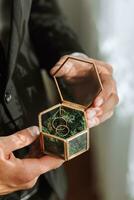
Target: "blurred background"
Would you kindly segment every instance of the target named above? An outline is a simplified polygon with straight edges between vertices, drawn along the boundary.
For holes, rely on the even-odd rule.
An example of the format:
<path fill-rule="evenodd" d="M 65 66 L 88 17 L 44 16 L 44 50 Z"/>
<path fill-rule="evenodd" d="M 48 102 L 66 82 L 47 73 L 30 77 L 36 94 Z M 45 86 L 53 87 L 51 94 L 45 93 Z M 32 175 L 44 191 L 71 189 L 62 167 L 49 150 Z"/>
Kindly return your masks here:
<path fill-rule="evenodd" d="M 133 49 L 134 45 L 134 0 L 64 0 L 59 0 L 59 3 L 66 18 L 70 26 L 74 29 L 78 36 L 79 41 L 86 53 L 90 57 L 103 60 L 113 65 L 114 71 L 114 77 L 117 82 L 118 91 L 120 99 L 120 102 L 116 109 L 114 116 L 109 120 L 103 124 L 91 130 L 90 147 L 90 151 L 68 162 L 65 166 L 68 175 L 69 187 L 67 200 L 134 200 L 134 88 L 134 53 Z"/>
<path fill-rule="evenodd" d="M 69 199 L 83 199 L 124 200 L 134 199 L 134 122 L 134 76 L 134 53 L 133 49 L 134 45 L 134 24 L 133 20 L 134 16 L 133 10 L 134 10 L 134 0 L 77 0 L 58 0 L 69 23 L 76 32 L 79 40 L 83 48 L 90 57 L 100 59 L 112 64 L 114 68 L 114 75 L 117 82 L 120 99 L 120 103 L 117 108 L 114 116 L 102 125 L 91 130 L 91 144 L 90 151 L 86 154 L 81 156 L 67 164 L 72 166 L 67 166 L 74 169 L 69 171 L 71 177 L 71 185 L 72 190 Z M 80 166 L 78 173 L 76 171 L 78 162 Z M 79 183 L 82 185 L 75 187 Z"/>

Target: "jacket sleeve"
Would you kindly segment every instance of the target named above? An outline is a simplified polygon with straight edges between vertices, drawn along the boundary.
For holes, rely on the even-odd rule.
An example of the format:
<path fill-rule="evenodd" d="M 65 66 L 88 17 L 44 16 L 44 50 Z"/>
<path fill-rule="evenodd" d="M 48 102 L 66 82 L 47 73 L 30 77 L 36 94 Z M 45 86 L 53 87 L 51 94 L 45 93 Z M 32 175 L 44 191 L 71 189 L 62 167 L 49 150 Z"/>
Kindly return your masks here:
<path fill-rule="evenodd" d="M 60 10 L 58 5 L 55 0 L 33 0 L 31 11 L 30 19 L 29 22 L 29 26 L 30 36 L 33 44 L 41 67 L 47 69 L 45 70 L 50 70 L 51 67 L 58 61 L 61 56 L 75 52 L 83 52 L 83 51 L 78 42 L 77 38 L 75 34 L 70 28 L 65 21 L 65 20 Z"/>

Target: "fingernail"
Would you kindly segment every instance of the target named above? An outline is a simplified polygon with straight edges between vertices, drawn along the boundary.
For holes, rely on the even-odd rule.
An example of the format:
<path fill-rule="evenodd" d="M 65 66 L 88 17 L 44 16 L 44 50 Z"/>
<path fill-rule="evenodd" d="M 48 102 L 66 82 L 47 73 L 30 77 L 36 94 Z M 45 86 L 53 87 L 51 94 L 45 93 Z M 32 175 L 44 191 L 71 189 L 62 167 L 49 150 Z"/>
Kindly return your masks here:
<path fill-rule="evenodd" d="M 93 118 L 93 119 L 88 121 L 88 125 L 90 129 L 91 128 L 99 124 L 99 119 L 97 118 Z"/>
<path fill-rule="evenodd" d="M 39 135 L 40 133 L 39 128 L 36 126 L 31 126 L 33 127 L 29 127 L 28 129 L 32 136 L 34 137 Z"/>
<path fill-rule="evenodd" d="M 104 102 L 103 98 L 98 98 L 95 103 L 95 106 L 100 107 L 103 103 Z"/>
<path fill-rule="evenodd" d="M 101 115 L 99 114 L 103 111 L 98 107 L 95 108 L 91 109 L 88 109 L 87 112 L 87 117 L 89 120 L 95 117 L 96 116 Z"/>
<path fill-rule="evenodd" d="M 88 118 L 91 119 L 95 117 L 96 113 L 96 111 L 94 110 L 90 110 L 88 113 Z"/>

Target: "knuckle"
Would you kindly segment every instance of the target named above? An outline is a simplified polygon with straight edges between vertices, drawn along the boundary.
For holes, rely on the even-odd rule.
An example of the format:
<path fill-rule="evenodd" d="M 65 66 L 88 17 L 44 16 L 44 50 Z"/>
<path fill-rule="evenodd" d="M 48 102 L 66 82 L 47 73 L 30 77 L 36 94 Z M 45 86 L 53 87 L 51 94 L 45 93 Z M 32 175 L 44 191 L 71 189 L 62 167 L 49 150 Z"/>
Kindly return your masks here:
<path fill-rule="evenodd" d="M 17 178 L 17 183 L 21 184 L 25 184 L 30 181 L 31 181 L 31 178 L 29 176 L 22 174 L 24 175 L 19 175 Z"/>
<path fill-rule="evenodd" d="M 55 166 L 54 169 L 58 169 L 61 165 L 62 164 L 59 164 Z"/>
<path fill-rule="evenodd" d="M 28 176 L 24 176 L 26 177 L 21 179 L 26 183 L 30 181 L 31 181 L 31 177 L 27 175 Z"/>
<path fill-rule="evenodd" d="M 113 86 L 115 89 L 116 91 L 116 88 L 117 84 L 115 78 L 114 80 L 114 76 L 113 78 L 112 76 Z"/>
<path fill-rule="evenodd" d="M 119 103 L 119 99 L 118 95 L 114 94 L 113 93 L 115 105 L 117 105 Z"/>
<path fill-rule="evenodd" d="M 115 99 L 116 106 L 119 102 L 119 98 L 116 94 L 116 101 Z"/>
<path fill-rule="evenodd" d="M 63 163 L 65 161 L 60 161 L 62 162 L 58 162 L 54 168 L 55 169 L 59 168 Z"/>
<path fill-rule="evenodd" d="M 29 172 L 30 173 L 25 172 L 22 178 L 23 181 L 25 182 L 29 182 L 33 179 L 33 175 Z"/>
<path fill-rule="evenodd" d="M 29 182 L 24 185 L 24 189 L 30 189 L 35 185 L 37 180 L 35 180 L 30 182 Z"/>
<path fill-rule="evenodd" d="M 111 75 L 111 84 L 113 87 L 113 89 L 116 85 L 116 82 L 115 81 L 112 77 Z"/>
<path fill-rule="evenodd" d="M 27 139 L 25 136 L 26 135 L 21 134 L 23 133 L 21 132 L 22 133 L 18 132 L 14 135 L 15 139 L 14 137 L 15 141 L 15 142 L 19 143 L 17 144 L 21 146 L 22 145 L 25 143 L 26 143 Z"/>
<path fill-rule="evenodd" d="M 102 116 L 100 118 L 100 122 L 102 123 L 111 118 L 112 117 L 114 112 L 113 111 L 109 111 L 111 112 L 106 113 Z"/>
<path fill-rule="evenodd" d="M 114 112 L 115 111 L 112 111 L 108 113 L 107 119 L 109 119 L 113 116 Z"/>
<path fill-rule="evenodd" d="M 0 153 L 3 149 L 3 144 L 0 140 Z"/>
<path fill-rule="evenodd" d="M 4 146 L 0 140 L 0 160 L 2 161 L 3 160 L 4 152 Z"/>
<path fill-rule="evenodd" d="M 109 72 L 107 73 L 113 74 L 113 66 L 111 64 L 104 62 L 102 62 L 102 66 Z"/>
<path fill-rule="evenodd" d="M 110 113 L 109 111 L 109 117 L 113 116 L 114 112 L 113 109 Z"/>
<path fill-rule="evenodd" d="M 114 112 L 112 111 L 107 113 L 106 113 L 102 119 L 103 122 L 111 118 L 112 117 Z"/>
<path fill-rule="evenodd" d="M 33 178 L 32 174 L 30 172 L 28 173 L 26 169 L 22 167 L 23 168 L 19 168 L 19 173 L 17 173 L 17 177 L 15 178 L 18 180 L 16 180 L 18 183 L 25 184 L 31 181 Z"/>
<path fill-rule="evenodd" d="M 108 65 L 106 66 L 108 70 L 112 75 L 113 73 L 113 68 L 110 64 L 106 64 Z"/>
<path fill-rule="evenodd" d="M 106 69 L 104 70 L 108 73 L 105 74 L 113 74 L 113 69 L 112 65 L 109 65 L 111 64 L 98 60 L 100 61 L 96 60 L 95 60 L 97 65 L 101 67 L 100 68 Z"/>

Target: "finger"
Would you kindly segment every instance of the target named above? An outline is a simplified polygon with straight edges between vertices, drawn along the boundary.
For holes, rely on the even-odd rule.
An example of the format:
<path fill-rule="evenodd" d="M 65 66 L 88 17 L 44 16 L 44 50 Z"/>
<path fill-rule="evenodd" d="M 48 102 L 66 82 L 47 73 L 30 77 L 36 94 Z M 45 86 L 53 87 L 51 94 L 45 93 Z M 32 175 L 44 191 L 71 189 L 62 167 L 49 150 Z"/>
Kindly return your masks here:
<path fill-rule="evenodd" d="M 99 123 L 103 123 L 104 122 L 112 117 L 114 112 L 112 111 L 114 110 L 110 111 L 99 117 Z"/>
<path fill-rule="evenodd" d="M 50 71 L 50 73 L 53 77 L 55 75 L 60 68 L 64 63 L 65 61 L 66 63 L 66 59 L 70 56 L 68 55 L 66 55 L 60 58 L 60 59 L 54 66 Z"/>
<path fill-rule="evenodd" d="M 86 63 L 88 62 L 79 62 L 79 60 L 78 58 L 70 56 L 64 56 L 64 58 L 61 58 L 59 62 L 55 65 L 51 71 L 51 74 L 54 76 L 59 77 L 64 76 L 64 77 L 68 75 L 70 76 L 74 75 L 73 76 L 78 74 L 79 75 L 80 75 L 80 71 L 89 71 L 92 65 L 89 68 L 89 64 Z M 85 59 L 80 60 L 81 61 L 85 61 Z M 68 60 L 70 59 L 67 58 L 74 58 L 72 59 Z"/>
<path fill-rule="evenodd" d="M 53 169 L 55 169 L 61 166 L 64 162 L 64 160 L 56 157 L 48 156 L 43 156 L 42 158 L 36 159 L 27 159 L 17 160 L 18 163 L 16 165 L 21 167 L 17 168 L 20 172 L 21 169 L 22 173 L 20 175 L 21 182 L 28 182 L 41 175 L 42 174 L 47 172 Z"/>
<path fill-rule="evenodd" d="M 98 125 L 99 124 L 110 118 L 113 114 L 113 111 L 115 106 L 118 102 L 119 100 L 117 95 L 116 94 L 112 94 L 108 100 L 108 101 L 99 108 L 95 108 L 89 109 L 86 111 L 88 124 L 88 127 L 91 128 Z"/>
<path fill-rule="evenodd" d="M 100 122 L 99 118 L 97 117 L 95 117 L 89 120 L 88 118 L 87 122 L 88 128 L 91 128 L 97 126 Z"/>
<path fill-rule="evenodd" d="M 34 126 L 29 128 L 28 128 L 20 131 L 14 134 L 9 136 L 3 137 L 0 138 L 0 143 L 2 146 L 4 151 L 9 153 L 16 150 L 24 147 L 30 144 L 38 137 L 40 133 L 38 127 Z"/>
<path fill-rule="evenodd" d="M 97 67 L 99 74 L 103 73 L 104 75 L 104 73 L 107 74 L 111 74 L 112 76 L 113 72 L 113 67 L 111 65 L 99 60 L 95 60 L 95 63 Z"/>
<path fill-rule="evenodd" d="M 17 185 L 17 190 L 22 190 L 31 189 L 36 183 L 39 177 L 37 177 L 32 180 L 24 184 L 22 184 L 18 187 Z"/>
<path fill-rule="evenodd" d="M 103 90 L 102 91 L 96 98 L 94 102 L 94 106 L 98 107 L 102 106 L 103 102 L 104 104 L 106 100 L 107 102 L 107 100 L 111 95 L 113 93 L 117 94 L 115 93 L 117 93 L 116 89 L 116 85 L 114 80 L 112 79 L 110 75 L 105 75 L 107 76 L 103 76 L 102 82 L 103 86 Z"/>
<path fill-rule="evenodd" d="M 118 104 L 119 100 L 118 96 L 116 94 L 112 94 L 104 104 L 100 107 L 101 111 L 100 115 L 104 115 L 104 114 L 109 112 L 114 109 L 114 107 Z"/>
<path fill-rule="evenodd" d="M 118 104 L 119 100 L 118 96 L 115 94 L 111 94 L 111 95 L 104 104 L 101 105 L 103 106 L 97 107 L 92 107 L 86 110 L 87 119 L 90 120 L 91 120 L 95 117 L 101 116 L 108 112 L 111 112 L 109 111 L 114 110 L 114 107 Z"/>
<path fill-rule="evenodd" d="M 101 116 L 97 117 L 93 117 L 95 118 L 88 120 L 90 119 L 87 120 L 88 128 L 92 128 L 100 124 L 101 123 L 102 123 L 112 117 L 113 113 L 113 109 L 112 111 L 110 111 L 106 113 Z"/>
<path fill-rule="evenodd" d="M 113 74 L 113 67 L 109 64 L 103 61 L 94 59 L 89 57 L 90 58 L 87 58 L 83 59 L 87 61 L 95 64 L 98 70 L 99 74 L 103 72 L 103 73 L 108 74 Z"/>
<path fill-rule="evenodd" d="M 104 121 L 111 116 L 111 112 L 113 115 L 113 111 L 116 104 L 117 106 L 117 104 L 119 100 L 117 95 L 116 94 L 112 94 L 108 100 L 108 101 L 99 108 L 95 107 L 97 108 L 90 108 L 86 111 L 86 115 L 88 123 L 88 127 L 90 128 L 95 126 Z"/>
<path fill-rule="evenodd" d="M 4 191 L 0 194 L 2 195 L 4 195 L 20 190 L 24 190 L 32 188 L 36 183 L 38 179 L 38 177 L 37 177 L 31 181 L 24 184 L 10 184 L 1 190 Z"/>
<path fill-rule="evenodd" d="M 86 116 L 87 120 L 91 120 L 96 117 L 102 114 L 102 109 L 98 107 L 93 108 L 92 106 L 91 108 L 87 109 L 86 112 Z"/>
<path fill-rule="evenodd" d="M 66 78 L 65 77 L 67 78 L 69 76 L 76 75 L 76 64 L 75 60 L 70 60 L 68 59 L 69 57 L 66 59 L 65 59 L 63 63 L 58 66 L 54 66 L 54 68 L 52 70 L 53 76 L 58 77 L 62 77 Z M 81 63 L 77 63 L 77 68 L 79 67 L 83 67 L 82 66 L 83 63 L 79 64 Z"/>

